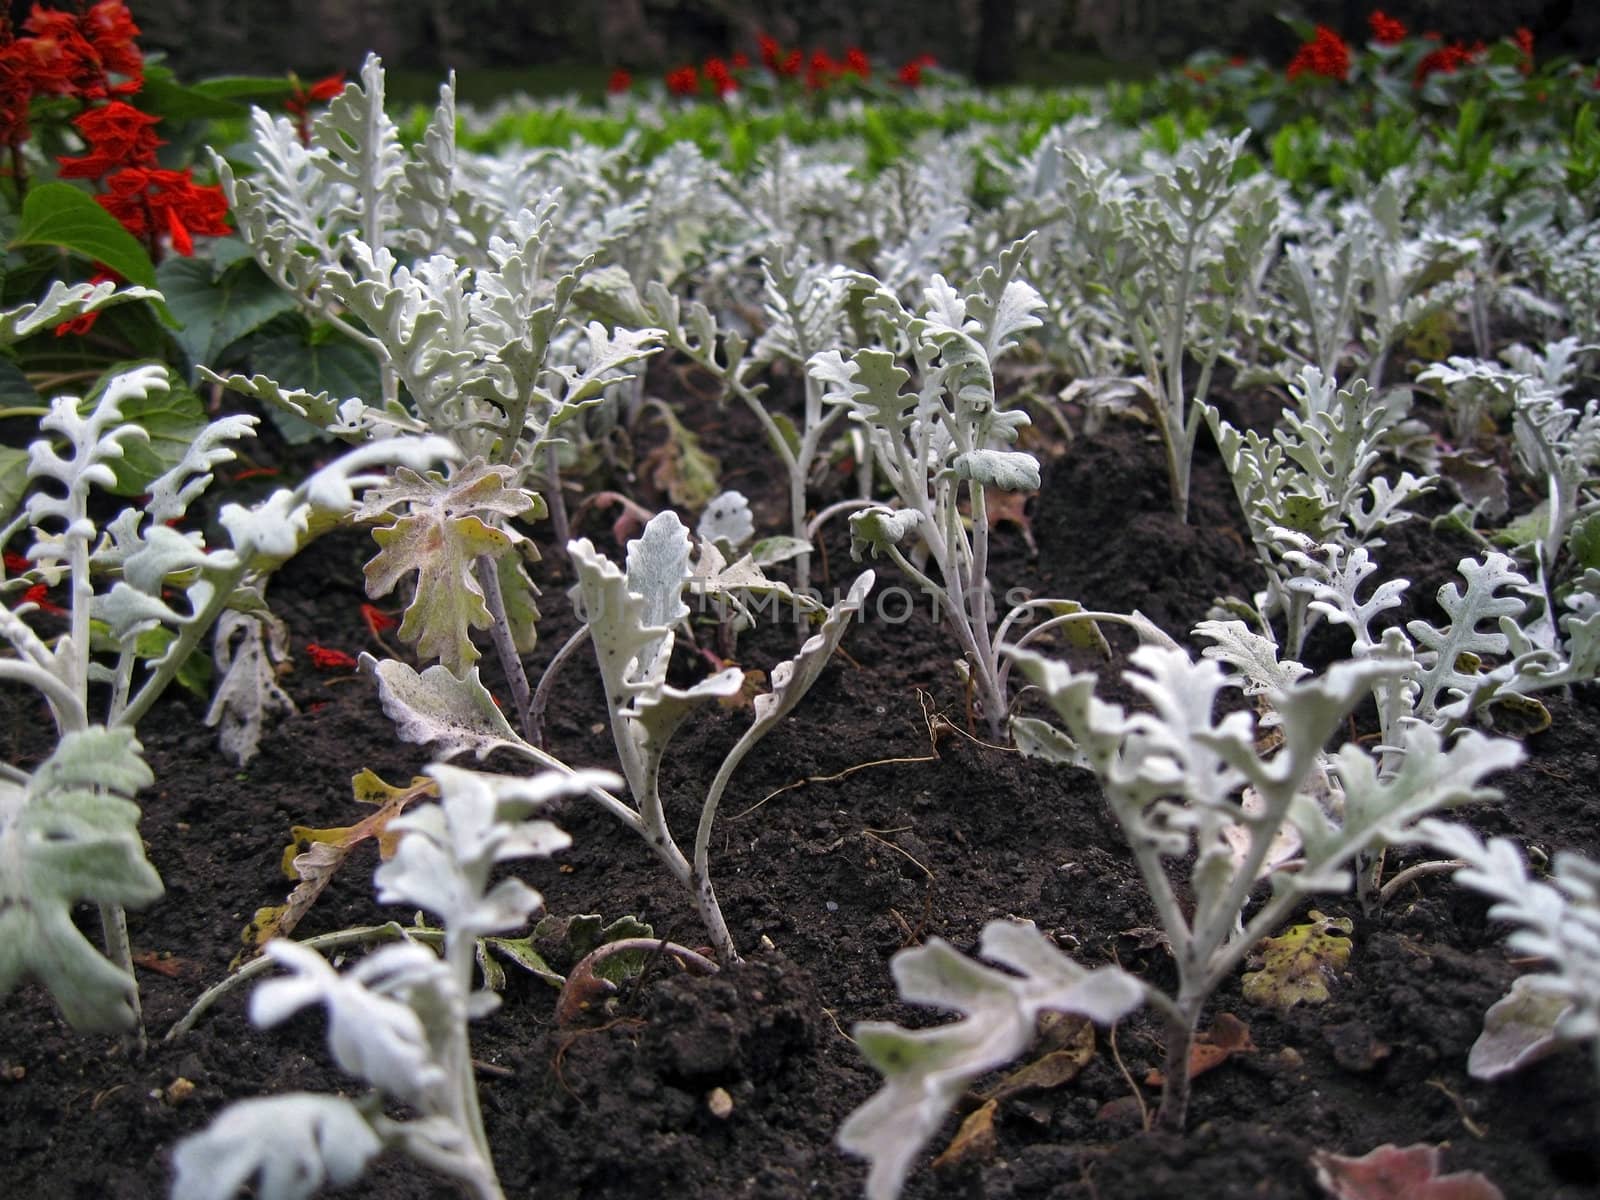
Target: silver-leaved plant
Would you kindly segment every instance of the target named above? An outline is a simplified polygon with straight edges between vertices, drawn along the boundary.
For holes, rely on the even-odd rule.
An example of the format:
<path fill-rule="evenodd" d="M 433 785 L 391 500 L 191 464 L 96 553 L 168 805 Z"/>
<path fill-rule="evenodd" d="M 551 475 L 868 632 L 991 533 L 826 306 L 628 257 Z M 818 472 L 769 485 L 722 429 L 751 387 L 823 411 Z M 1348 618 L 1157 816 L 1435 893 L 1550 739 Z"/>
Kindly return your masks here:
<path fill-rule="evenodd" d="M 868 1193 L 876 1200 L 896 1195 L 911 1161 L 968 1080 L 1007 1061 L 1027 1045 L 1036 1012 L 1057 1007 L 1111 1022 L 1145 1000 L 1165 1018 L 1166 1046 L 1159 1125 L 1178 1132 L 1184 1125 L 1189 1095 L 1190 1049 L 1207 998 L 1309 893 L 1346 890 L 1350 865 L 1364 849 L 1414 836 L 1413 824 L 1426 814 L 1495 795 L 1481 780 L 1521 760 L 1518 744 L 1468 731 L 1447 748 L 1431 728 L 1416 725 L 1404 733 L 1400 774 L 1382 781 L 1372 755 L 1353 743 L 1328 756 L 1322 746 L 1392 664 L 1371 661 L 1338 663 L 1320 677 L 1288 672 L 1256 696 L 1271 713 L 1277 750 L 1266 752 L 1257 721 L 1245 713 L 1215 714 L 1221 692 L 1244 681 L 1212 658 L 1196 662 L 1180 647 L 1149 644 L 1134 651 L 1125 681 L 1151 705 L 1148 712 L 1130 712 L 1095 697 L 1096 678 L 1023 649 L 1010 653 L 1060 718 L 1074 760 L 1093 769 L 1131 850 L 1175 960 L 1178 988 L 1171 996 L 1112 966 L 1087 973 L 1031 927 L 994 921 L 984 930 L 981 952 L 1017 972 L 1011 975 L 979 967 L 939 943 L 896 956 L 896 975 L 906 999 L 966 1013 L 962 1022 L 925 1031 L 870 1024 L 857 1031 L 871 1060 L 887 1077 L 886 1088 L 853 1115 L 840 1132 L 842 1145 L 873 1160 Z M 1188 861 L 1187 901 L 1182 901 L 1169 864 Z M 1291 870 L 1283 850 L 1288 829 L 1300 847 Z M 1271 893 L 1245 917 L 1254 892 L 1265 882 Z"/>
<path fill-rule="evenodd" d="M 172 1200 L 229 1200 L 249 1188 L 262 1200 L 304 1200 L 326 1183 L 349 1183 L 385 1147 L 393 1147 L 461 1183 L 477 1200 L 502 1200 L 476 1091 L 467 1022 L 492 1013 L 501 997 L 473 986 L 478 939 L 523 927 L 542 906 L 541 895 L 513 876 L 492 881 L 497 865 L 513 860 L 549 856 L 569 846 L 570 837 L 535 814 L 560 798 L 616 784 L 606 772 L 549 772 L 526 778 L 494 776 L 434 763 L 427 771 L 439 784 L 439 801 L 406 812 L 388 827 L 400 837 L 394 855 L 375 872 L 379 901 L 424 909 L 445 925 L 442 956 L 410 940 L 378 949 L 342 975 L 315 951 L 292 941 L 272 940 L 264 952 L 288 973 L 257 985 L 249 1011 L 256 1026 L 272 1027 L 312 1004 L 327 1006 L 329 1050 L 338 1066 L 376 1089 L 367 1100 L 299 1093 L 232 1104 L 205 1131 L 182 1141 L 175 1151 Z M 405 1104 L 415 1115 L 405 1121 L 384 1114 L 384 1103 Z"/>

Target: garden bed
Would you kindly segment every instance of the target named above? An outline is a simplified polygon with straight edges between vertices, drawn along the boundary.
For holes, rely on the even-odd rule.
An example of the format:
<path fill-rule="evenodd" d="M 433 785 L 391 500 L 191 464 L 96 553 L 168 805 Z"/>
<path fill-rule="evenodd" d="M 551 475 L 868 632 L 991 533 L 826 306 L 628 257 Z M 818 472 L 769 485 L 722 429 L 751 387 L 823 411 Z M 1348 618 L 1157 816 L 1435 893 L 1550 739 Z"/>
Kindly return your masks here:
<path fill-rule="evenodd" d="M 659 959 L 588 1022 L 558 1028 L 551 986 L 513 971 L 500 1010 L 473 1028 L 486 1125 L 508 1196 L 624 1198 L 666 1189 L 691 1197 L 858 1197 L 866 1168 L 834 1148 L 835 1130 L 880 1082 L 847 1036 L 859 1019 L 940 1020 L 899 1002 L 887 965 L 895 951 L 936 935 L 969 952 L 989 919 L 1030 917 L 1087 966 L 1115 961 L 1162 987 L 1173 974 L 1133 861 L 1091 775 L 991 747 L 969 733 L 949 640 L 921 613 L 897 622 L 871 604 L 798 714 L 739 771 L 719 819 L 712 873 L 744 964 L 702 979 Z M 904 1194 L 911 1197 L 1318 1197 L 1311 1152 L 1362 1153 L 1381 1143 L 1444 1143 L 1447 1170 L 1482 1170 L 1510 1197 L 1591 1197 L 1600 1182 L 1592 1069 L 1583 1054 L 1561 1054 L 1490 1085 L 1467 1077 L 1466 1057 L 1486 1010 L 1519 971 L 1481 897 L 1437 876 L 1407 888 L 1374 920 L 1347 898 L 1324 897 L 1321 911 L 1354 921 L 1354 951 L 1325 1003 L 1276 1012 L 1245 1001 L 1236 978 L 1214 996 L 1203 1025 L 1228 1012 L 1247 1025 L 1254 1048 L 1197 1078 L 1186 1137 L 1142 1132 L 1140 1111 L 1157 1097 L 1143 1079 L 1162 1060 L 1158 1017 L 1142 1009 L 1105 1037 L 1076 1079 L 1002 1102 L 992 1149 L 936 1171 L 919 1164 Z M 259 757 L 237 771 L 219 755 L 200 700 L 174 689 L 138 730 L 159 783 L 141 796 L 143 834 L 167 895 L 130 921 L 151 1048 L 136 1059 L 114 1039 L 72 1035 L 34 984 L 11 996 L 0 1044 L 0 1118 L 9 1132 L 0 1191 L 14 1197 L 148 1197 L 165 1193 L 171 1146 L 237 1099 L 292 1090 L 360 1092 L 327 1064 L 322 1016 L 308 1014 L 266 1033 L 249 1026 L 241 988 L 175 1042 L 159 1040 L 202 990 L 223 977 L 253 911 L 286 895 L 278 864 L 291 826 L 332 827 L 359 820 L 348 779 L 363 767 L 402 784 L 428 761 L 423 750 L 398 743 L 369 678 L 313 670 L 306 644 L 361 649 L 361 564 L 372 551 L 364 532 L 328 535 L 275 576 L 269 596 L 294 633 L 295 669 L 284 681 L 300 710 L 265 735 Z M 1208 439 L 1198 454 L 1191 524 L 1171 517 L 1160 441 L 1137 424 L 1117 423 L 1052 460 L 1030 518 L 1036 557 L 1014 527 L 998 535 L 994 581 L 1111 610 L 1138 609 L 1180 639 L 1218 595 L 1259 587 L 1231 489 Z M 1527 738 L 1528 763 L 1498 783 L 1506 798 L 1462 815 L 1479 829 L 1549 851 L 1600 848 L 1600 707 L 1589 685 L 1548 699 L 1552 726 Z M 594 805 L 569 800 L 556 818 L 574 844 L 555 859 L 518 868 L 554 914 L 634 915 L 689 946 L 702 938 L 692 905 L 636 838 Z M 550 750 L 575 767 L 614 761 L 599 686 L 587 656 L 568 668 L 550 713 Z M 1385 574 L 1413 579 L 1412 602 L 1425 605 L 1469 546 L 1416 521 L 1396 529 L 1384 554 Z M 356 852 L 295 935 L 413 916 L 375 904 L 370 843 Z M 747 719 L 712 707 L 687 724 L 667 795 L 695 796 Z M 700 405 L 707 443 L 762 519 L 778 522 L 782 500 L 746 455 L 754 432 Z M 50 749 L 49 717 L 32 696 L 3 693 L 6 760 L 30 768 Z M 547 599 L 533 676 L 571 631 L 565 564 L 549 553 L 536 572 Z M 393 1158 L 344 1195 L 386 1197 L 453 1196 L 453 1186 Z M 792 630 L 774 627 L 740 641 L 740 665 L 763 668 L 792 652 Z M 827 545 L 832 584 L 855 571 L 837 535 Z M 1097 668 L 1111 685 L 1130 643 L 1112 634 L 1117 656 Z M 1313 657 L 1345 652 L 1334 633 L 1313 638 Z M 616 480 L 649 506 L 665 502 L 636 481 Z M 601 519 L 580 528 L 615 555 Z M 698 814 L 687 799 L 672 824 L 688 829 Z"/>

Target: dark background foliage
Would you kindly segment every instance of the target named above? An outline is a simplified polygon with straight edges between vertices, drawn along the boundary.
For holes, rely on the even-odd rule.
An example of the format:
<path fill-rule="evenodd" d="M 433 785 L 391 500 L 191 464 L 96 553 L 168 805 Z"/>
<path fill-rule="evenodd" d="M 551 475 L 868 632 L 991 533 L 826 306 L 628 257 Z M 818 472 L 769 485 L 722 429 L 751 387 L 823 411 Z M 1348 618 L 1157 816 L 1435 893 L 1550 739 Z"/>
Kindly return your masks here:
<path fill-rule="evenodd" d="M 384 56 L 387 65 L 424 71 L 621 66 L 646 73 L 753 45 L 760 30 L 785 42 L 837 52 L 856 44 L 878 59 L 897 61 L 925 52 L 984 81 L 1070 82 L 1084 77 L 1092 60 L 1105 60 L 1132 74 L 1170 64 L 1205 46 L 1286 60 L 1297 40 L 1275 14 L 1284 8 L 1332 26 L 1352 39 L 1364 39 L 1367 12 L 1379 6 L 1417 31 L 1436 30 L 1447 38 L 1494 40 L 1524 25 L 1534 32 L 1539 53 L 1593 57 L 1600 52 L 1600 5 L 1584 0 L 1507 0 L 1495 4 L 1426 0 L 1304 0 L 1298 5 L 1277 0 L 931 0 L 914 6 L 880 0 L 811 0 L 804 4 L 751 0 L 607 0 L 560 4 L 487 0 L 284 0 L 271 4 L 218 0 L 131 0 L 147 48 L 163 50 L 182 78 L 198 78 L 217 73 L 352 70 L 369 48 Z"/>

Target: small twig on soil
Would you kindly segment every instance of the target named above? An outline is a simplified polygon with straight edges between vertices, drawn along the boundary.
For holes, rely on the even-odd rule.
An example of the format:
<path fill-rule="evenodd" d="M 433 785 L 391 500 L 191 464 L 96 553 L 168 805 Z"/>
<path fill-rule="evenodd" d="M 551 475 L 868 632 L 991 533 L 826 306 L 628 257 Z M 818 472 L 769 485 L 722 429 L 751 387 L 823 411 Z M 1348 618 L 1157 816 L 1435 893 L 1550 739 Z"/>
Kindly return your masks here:
<path fill-rule="evenodd" d="M 879 835 L 879 831 L 868 829 L 862 829 L 862 836 L 870 839 L 904 856 L 922 871 L 930 883 L 934 881 L 934 876 L 930 869 L 907 851 Z M 885 832 L 897 832 L 895 831 L 881 831 Z"/>
<path fill-rule="evenodd" d="M 852 1045 L 856 1044 L 855 1039 L 845 1032 L 839 1022 L 834 1009 L 823 1007 L 821 1009 L 829 1018 L 839 1035 L 846 1041 Z"/>
<path fill-rule="evenodd" d="M 1116 1036 L 1119 1023 L 1113 1023 L 1108 1034 L 1109 1049 L 1115 1065 L 1129 1087 L 1141 1114 L 1141 1127 L 1144 1132 L 1149 1132 L 1151 1124 L 1148 1106 L 1138 1085 L 1126 1066 L 1118 1050 Z"/>
<path fill-rule="evenodd" d="M 1427 1085 L 1436 1089 L 1450 1099 L 1456 1108 L 1463 1125 L 1471 1135 L 1480 1140 L 1488 1136 L 1488 1129 L 1470 1116 L 1462 1098 L 1440 1079 L 1428 1079 Z"/>
<path fill-rule="evenodd" d="M 1450 860 L 1433 860 L 1415 864 L 1397 873 L 1380 889 L 1378 901 L 1379 907 L 1387 905 L 1399 890 L 1417 879 L 1436 874 L 1441 874 L 1455 871 L 1469 865 L 1465 860 L 1452 859 Z"/>
<path fill-rule="evenodd" d="M 513 1078 L 516 1073 L 513 1069 L 490 1063 L 474 1058 L 471 1064 L 477 1073 L 498 1078 Z"/>

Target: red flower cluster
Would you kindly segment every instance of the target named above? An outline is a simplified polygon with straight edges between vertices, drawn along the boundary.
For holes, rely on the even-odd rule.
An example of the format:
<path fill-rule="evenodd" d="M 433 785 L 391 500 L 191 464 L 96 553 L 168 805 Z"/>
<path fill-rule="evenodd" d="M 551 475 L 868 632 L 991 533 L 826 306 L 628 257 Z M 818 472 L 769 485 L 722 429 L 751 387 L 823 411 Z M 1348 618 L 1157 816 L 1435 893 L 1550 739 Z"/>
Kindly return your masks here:
<path fill-rule="evenodd" d="M 1350 62 L 1349 47 L 1335 31 L 1325 25 L 1318 25 L 1312 40 L 1301 45 L 1287 67 L 1287 76 L 1291 81 L 1304 74 L 1313 74 L 1340 81 L 1348 77 Z"/>
<path fill-rule="evenodd" d="M 1523 75 L 1531 74 L 1534 67 L 1534 55 L 1533 50 L 1534 36 L 1531 30 L 1526 27 L 1517 27 L 1512 39 L 1523 57 L 1523 61 L 1519 69 Z"/>
<path fill-rule="evenodd" d="M 690 64 L 667 73 L 665 80 L 668 90 L 676 95 L 693 96 L 699 92 L 699 77 L 697 69 Z"/>
<path fill-rule="evenodd" d="M 1481 41 L 1471 46 L 1458 42 L 1445 44 L 1425 55 L 1418 63 L 1414 78 L 1414 86 L 1420 87 L 1431 74 L 1455 74 L 1461 67 L 1471 65 L 1485 49 Z M 1439 41 L 1439 33 L 1428 33 L 1423 36 L 1428 40 Z"/>
<path fill-rule="evenodd" d="M 727 62 L 719 57 L 710 57 L 705 61 L 704 70 L 706 77 L 719 97 L 724 97 L 738 90 L 739 86 Z"/>
<path fill-rule="evenodd" d="M 618 67 L 612 73 L 607 84 L 607 92 L 612 95 L 623 94 L 631 90 L 633 80 L 631 74 L 628 70 Z"/>
<path fill-rule="evenodd" d="M 903 65 L 898 72 L 899 81 L 906 86 L 914 88 L 921 85 L 923 70 L 938 67 L 937 59 L 933 55 L 925 53 L 914 58 Z"/>
<path fill-rule="evenodd" d="M 15 147 L 28 137 L 27 119 L 30 102 L 37 95 L 73 96 L 85 101 L 135 93 L 142 86 L 143 58 L 133 40 L 139 32 L 123 0 L 101 0 L 75 13 L 34 7 L 23 27 L 27 35 L 18 38 L 8 22 L 0 22 L 0 141 Z"/>
<path fill-rule="evenodd" d="M 58 157 L 60 177 L 99 179 L 128 164 L 154 163 L 156 148 L 165 143 L 155 136 L 153 128 L 162 119 L 145 113 L 118 99 L 79 114 L 73 122 L 88 144 L 89 153 L 82 157 Z"/>
<path fill-rule="evenodd" d="M 136 236 L 150 242 L 163 234 L 170 237 L 173 250 L 183 256 L 193 256 L 193 236 L 224 236 L 230 231 L 226 223 L 227 202 L 219 187 L 193 184 L 190 170 L 177 171 L 143 167 L 127 167 L 107 179 L 108 191 L 95 199 Z"/>
<path fill-rule="evenodd" d="M 1403 22 L 1387 15 L 1381 10 L 1374 10 L 1368 17 L 1369 30 L 1373 41 L 1382 45 L 1391 45 L 1404 41 L 1408 35 L 1408 31 Z"/>

